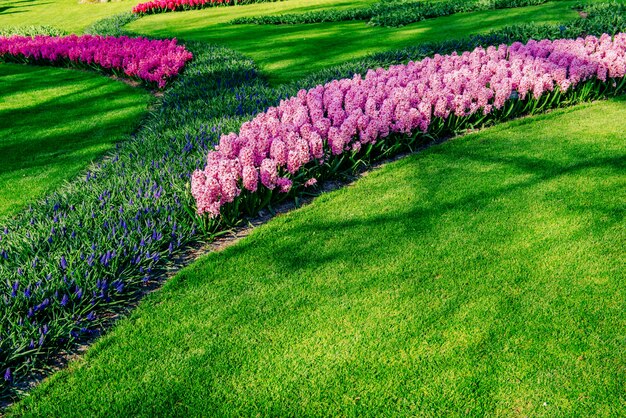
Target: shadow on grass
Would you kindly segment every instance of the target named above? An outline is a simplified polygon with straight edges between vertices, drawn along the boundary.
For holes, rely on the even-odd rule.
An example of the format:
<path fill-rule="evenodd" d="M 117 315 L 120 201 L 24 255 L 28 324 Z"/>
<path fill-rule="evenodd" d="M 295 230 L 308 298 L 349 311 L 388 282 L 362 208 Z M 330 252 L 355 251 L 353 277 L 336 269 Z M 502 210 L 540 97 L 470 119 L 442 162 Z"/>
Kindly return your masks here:
<path fill-rule="evenodd" d="M 9 213 L 38 197 L 42 190 L 47 191 L 70 179 L 94 159 L 110 148 L 117 141 L 122 139 L 135 128 L 146 109 L 149 95 L 141 89 L 134 89 L 122 83 L 107 79 L 98 75 L 70 70 L 7 64 L 1 64 L 2 88 L 1 95 L 4 109 L 0 111 L 0 183 L 7 185 L 0 193 L 0 216 L 5 215 L 9 206 Z M 14 193 L 15 185 L 22 185 L 21 193 Z"/>
<path fill-rule="evenodd" d="M 461 14 L 428 20 L 399 28 L 371 27 L 361 21 L 296 25 L 207 25 L 206 20 L 184 14 L 158 15 L 143 18 L 128 26 L 132 31 L 159 36 L 175 36 L 180 39 L 203 41 L 227 46 L 252 57 L 271 82 L 277 84 L 298 78 L 327 66 L 362 57 L 374 52 L 388 51 L 429 41 L 439 41 L 447 38 L 453 31 L 457 37 L 481 33 L 515 23 L 533 22 L 538 23 L 552 23 L 566 21 L 577 16 L 570 8 L 576 3 L 570 0 L 531 7 Z"/>
<path fill-rule="evenodd" d="M 435 199 L 386 214 L 377 213 L 370 216 L 355 216 L 350 219 L 334 220 L 318 219 L 314 222 L 297 224 L 298 232 L 272 244 L 272 262 L 277 263 L 276 267 L 277 271 L 290 271 L 307 270 L 337 263 L 347 263 L 358 269 L 360 265 L 360 260 L 357 254 L 374 254 L 385 244 L 373 239 L 349 239 L 352 234 L 367 234 L 368 226 L 389 232 L 387 239 L 394 241 L 396 246 L 401 242 L 410 243 L 413 237 L 431 233 L 441 219 L 454 212 L 479 212 L 497 199 L 505 199 L 509 196 L 535 188 L 540 185 L 590 170 L 600 169 L 609 176 L 616 176 L 623 172 L 626 167 L 626 155 L 590 159 L 576 162 L 567 161 L 562 163 L 546 158 L 523 156 L 500 157 L 492 153 L 466 152 L 467 148 L 448 147 L 445 155 L 439 154 L 441 166 L 452 165 L 461 159 L 469 160 L 483 166 L 495 165 L 506 168 L 506 172 L 516 173 L 520 180 L 504 185 L 495 184 L 487 189 L 475 192 L 463 190 L 459 199 L 445 201 Z M 322 251 L 310 252 L 309 238 L 317 234 L 333 239 L 345 240 L 345 245 L 333 246 L 333 252 Z M 605 217 L 604 226 L 617 224 L 623 221 L 626 211 L 600 207 L 600 214 Z M 237 252 L 251 253 L 258 250 L 255 240 L 245 240 L 237 246 Z M 438 184 L 432 184 L 426 194 L 438 192 Z M 580 208 L 584 211 L 597 211 L 592 204 Z M 402 163 L 407 165 L 416 157 L 410 157 L 408 162 Z M 414 175 L 418 178 L 420 173 L 415 171 Z"/>

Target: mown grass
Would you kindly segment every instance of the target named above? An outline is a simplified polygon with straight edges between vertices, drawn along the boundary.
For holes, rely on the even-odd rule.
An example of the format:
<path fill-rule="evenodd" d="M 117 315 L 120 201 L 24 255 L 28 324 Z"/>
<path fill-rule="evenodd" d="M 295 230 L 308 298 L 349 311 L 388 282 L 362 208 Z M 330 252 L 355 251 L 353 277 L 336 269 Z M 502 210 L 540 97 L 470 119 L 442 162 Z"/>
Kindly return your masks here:
<path fill-rule="evenodd" d="M 80 33 L 87 27 L 97 21 L 106 17 L 125 12 L 130 12 L 135 5 L 146 0 L 115 0 L 102 3 L 98 1 L 62 0 L 0 0 L 0 27 L 39 25 L 50 25 L 74 33 Z M 283 13 L 287 11 L 302 12 L 332 7 L 337 8 L 355 7 L 375 2 L 377 0 L 316 0 L 314 4 L 307 0 L 290 0 L 258 5 L 246 6 L 238 6 L 236 11 L 234 7 L 219 7 L 215 14 L 219 16 L 237 16 L 242 13 L 250 13 L 251 8 L 262 13 Z"/>
<path fill-rule="evenodd" d="M 143 90 L 95 74 L 71 70 L 8 64 L 0 64 L 0 218 L 12 214 L 60 185 L 65 181 L 73 178 L 93 160 L 112 148 L 113 144 L 127 137 L 136 128 L 147 109 L 149 94 Z"/>
<path fill-rule="evenodd" d="M 349 187 L 321 196 L 310 205 L 274 219 L 234 246 L 201 259 L 142 302 L 139 308 L 67 369 L 57 373 L 9 411 L 8 416 L 618 416 L 626 414 L 624 340 L 626 289 L 624 273 L 626 162 L 624 99 L 573 108 L 509 123 L 485 131 L 461 137 L 378 169 Z"/>
<path fill-rule="evenodd" d="M 73 33 L 80 33 L 89 25 L 103 18 L 131 10 L 134 5 L 140 2 L 140 0 L 118 0 L 102 3 L 95 1 L 82 3 L 78 0 L 0 0 L 0 27 L 40 25 L 49 25 Z"/>
<path fill-rule="evenodd" d="M 160 37 L 175 37 L 186 40 L 195 40 L 227 46 L 251 57 L 268 77 L 271 82 L 275 84 L 293 80 L 320 69 L 366 55 L 370 53 L 397 49 L 422 42 L 459 38 L 472 34 L 482 33 L 508 25 L 528 22 L 545 23 L 557 23 L 570 20 L 578 16 L 572 8 L 578 1 L 561 1 L 546 4 L 541 6 L 463 14 L 429 20 L 399 28 L 371 27 L 362 21 L 296 25 L 226 25 L 227 21 L 236 17 L 261 15 L 279 3 L 274 3 L 232 8 L 221 8 L 147 16 L 128 25 L 128 29 L 134 32 Z M 284 5 L 299 4 L 300 0 L 288 0 Z M 298 11 L 294 8 L 280 10 Z"/>

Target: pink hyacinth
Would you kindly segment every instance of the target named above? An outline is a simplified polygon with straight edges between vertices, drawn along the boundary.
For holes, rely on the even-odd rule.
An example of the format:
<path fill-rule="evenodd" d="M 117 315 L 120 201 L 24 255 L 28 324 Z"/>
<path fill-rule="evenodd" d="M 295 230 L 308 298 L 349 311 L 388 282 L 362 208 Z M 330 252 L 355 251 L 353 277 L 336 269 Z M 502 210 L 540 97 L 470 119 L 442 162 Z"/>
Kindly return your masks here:
<path fill-rule="evenodd" d="M 566 91 L 594 78 L 609 82 L 626 75 L 626 34 L 618 34 L 613 38 L 608 35 L 567 40 L 546 40 L 476 49 L 462 54 L 439 55 L 416 62 L 368 71 L 365 77 L 357 75 L 350 79 L 335 80 L 307 91 L 302 91 L 241 126 L 239 134 L 231 133 L 222 137 L 219 147 L 209 153 L 206 167 L 194 173 L 191 181 L 198 212 L 218 216 L 221 206 L 235 198 L 240 187 L 252 191 L 261 186 L 286 193 L 292 189 L 290 177 L 301 171 L 303 167 L 321 164 L 334 156 L 359 150 L 362 145 L 376 142 L 392 134 L 406 134 L 418 131 L 427 132 L 433 119 L 490 113 L 501 108 L 512 98 L 538 98 L 556 89 Z M 229 169 L 227 177 L 220 171 L 225 164 Z M 305 181 L 306 185 L 314 184 L 312 180 Z"/>
<path fill-rule="evenodd" d="M 183 46 L 177 45 L 176 39 L 168 40 L 152 40 L 140 37 L 134 38 L 124 36 L 120 37 L 89 35 L 57 37 L 40 35 L 31 38 L 22 36 L 0 37 L 0 59 L 4 56 L 19 57 L 37 61 L 59 62 L 63 60 L 90 65 L 96 64 L 102 68 L 123 72 L 126 76 L 133 77 L 156 84 L 161 88 L 165 87 L 167 81 L 181 72 L 187 62 L 193 58 L 192 54 Z"/>
<path fill-rule="evenodd" d="M 138 14 L 144 14 L 165 12 L 172 11 L 202 8 L 207 6 L 224 5 L 229 5 L 234 4 L 234 0 L 155 0 L 138 4 L 132 10 L 133 13 Z"/>

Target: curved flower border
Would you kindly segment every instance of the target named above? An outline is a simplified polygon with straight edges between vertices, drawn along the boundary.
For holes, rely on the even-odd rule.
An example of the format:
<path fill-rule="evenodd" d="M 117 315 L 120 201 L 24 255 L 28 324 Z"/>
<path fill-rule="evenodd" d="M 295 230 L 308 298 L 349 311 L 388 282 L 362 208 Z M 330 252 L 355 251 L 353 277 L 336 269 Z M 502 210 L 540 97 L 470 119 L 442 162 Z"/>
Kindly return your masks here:
<path fill-rule="evenodd" d="M 151 0 L 151 1 L 140 3 L 133 8 L 132 12 L 140 15 L 162 13 L 168 12 L 201 9 L 206 7 L 239 5 L 243 4 L 258 3 L 267 1 L 269 0 L 210 0 Z"/>
<path fill-rule="evenodd" d="M 379 143 L 402 141 L 416 131 L 423 134 L 434 133 L 443 129 L 453 132 L 473 120 L 483 120 L 491 116 L 512 116 L 511 108 L 503 114 L 507 104 L 518 101 L 535 106 L 546 95 L 557 104 L 569 92 L 589 81 L 598 80 L 602 82 L 623 78 L 626 74 L 626 33 L 614 36 L 589 37 L 572 40 L 546 40 L 476 49 L 462 54 L 441 55 L 385 69 L 370 70 L 364 78 L 358 75 L 351 79 L 336 80 L 299 93 L 242 125 L 239 134 L 232 133 L 222 136 L 218 146 L 208 154 L 206 168 L 193 172 L 190 189 L 196 201 L 198 214 L 206 213 L 213 218 L 223 215 L 223 207 L 251 194 L 262 194 L 277 190 L 282 193 L 290 192 L 295 177 L 305 186 L 313 184 L 322 167 L 336 166 L 335 162 L 347 155 L 353 158 L 364 152 L 369 153 Z"/>
<path fill-rule="evenodd" d="M 150 84 L 154 84 L 160 88 L 164 88 L 169 80 L 179 74 L 187 63 L 194 57 L 184 46 L 178 45 L 176 39 L 166 40 L 153 40 L 141 37 L 119 37 L 91 35 L 47 36 L 42 35 L 33 37 L 23 36 L 0 37 L 0 60 L 74 65 L 85 66 L 112 72 L 117 75 L 138 79 Z"/>

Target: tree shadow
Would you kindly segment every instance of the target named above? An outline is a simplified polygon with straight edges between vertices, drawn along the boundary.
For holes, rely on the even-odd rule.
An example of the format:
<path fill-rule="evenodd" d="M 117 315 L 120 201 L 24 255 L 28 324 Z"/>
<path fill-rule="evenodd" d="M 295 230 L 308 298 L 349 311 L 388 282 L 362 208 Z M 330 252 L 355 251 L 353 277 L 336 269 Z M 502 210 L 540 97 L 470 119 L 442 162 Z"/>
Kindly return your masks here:
<path fill-rule="evenodd" d="M 139 92 L 119 82 L 95 75 L 66 70 L 56 71 L 44 78 L 46 71 L 25 71 L 30 76 L 24 81 L 17 77 L 1 83 L 8 91 L 20 94 L 13 107 L 0 111 L 0 182 L 21 183 L 25 176 L 31 178 L 28 188 L 38 190 L 42 187 L 46 190 L 78 174 L 80 170 L 111 147 L 115 141 L 121 140 L 132 131 L 146 110 L 147 94 Z M 9 197 L 17 206 L 37 196 L 29 196 L 29 191 Z M 56 89 L 53 94 L 46 93 L 43 100 L 37 101 L 41 96 L 40 91 L 46 92 L 51 87 Z M 35 102 L 29 105 L 28 99 L 35 96 Z M 6 200 L 7 192 L 1 192 L 2 197 Z M 7 104 L 12 105 L 9 95 Z M 70 90 L 63 90 L 66 85 Z"/>
<path fill-rule="evenodd" d="M 390 238 L 397 246 L 398 242 L 410 243 L 414 237 L 429 233 L 448 213 L 456 211 L 479 211 L 496 199 L 501 199 L 518 192 L 533 188 L 543 183 L 591 169 L 600 168 L 615 175 L 623 173 L 626 166 L 626 155 L 607 157 L 570 164 L 560 164 L 545 158 L 484 156 L 452 153 L 446 156 L 451 162 L 461 157 L 485 163 L 511 166 L 517 171 L 531 175 L 527 179 L 506 185 L 495 184 L 487 189 L 476 192 L 469 190 L 456 200 L 448 201 L 430 201 L 427 206 L 408 207 L 393 214 L 376 213 L 366 216 L 340 220 L 332 220 L 318 219 L 313 222 L 297 222 L 293 227 L 298 229 L 292 234 L 286 231 L 287 237 L 282 241 L 265 242 L 261 240 L 244 240 L 230 250 L 240 255 L 250 255 L 262 247 L 271 248 L 271 262 L 277 271 L 294 271 L 322 269 L 327 265 L 338 263 L 351 265 L 355 268 L 359 268 L 360 261 L 357 254 L 375 254 L 383 243 L 377 241 L 351 237 L 367 231 L 370 226 L 392 232 Z M 316 234 L 339 239 L 346 242 L 344 246 L 333 246 L 332 251 L 310 251 L 309 238 Z M 611 222 L 615 223 L 623 221 L 619 215 L 613 215 Z"/>
<path fill-rule="evenodd" d="M 372 53 L 387 51 L 432 41 L 441 41 L 449 38 L 449 33 L 454 32 L 458 37 L 482 33 L 517 22 L 551 23 L 564 20 L 564 15 L 573 13 L 567 5 L 556 2 L 542 5 L 522 8 L 459 14 L 415 23 L 400 28 L 372 27 L 361 21 L 351 22 L 322 23 L 301 25 L 207 25 L 206 19 L 189 19 L 183 14 L 172 13 L 171 16 L 145 18 L 133 24 L 132 29 L 159 36 L 175 36 L 180 39 L 195 40 L 228 46 L 253 58 L 263 73 L 274 85 L 302 77 L 330 65 L 343 63 L 348 60 L 362 58 Z M 176 25 L 151 24 L 152 19 L 176 24 Z"/>

